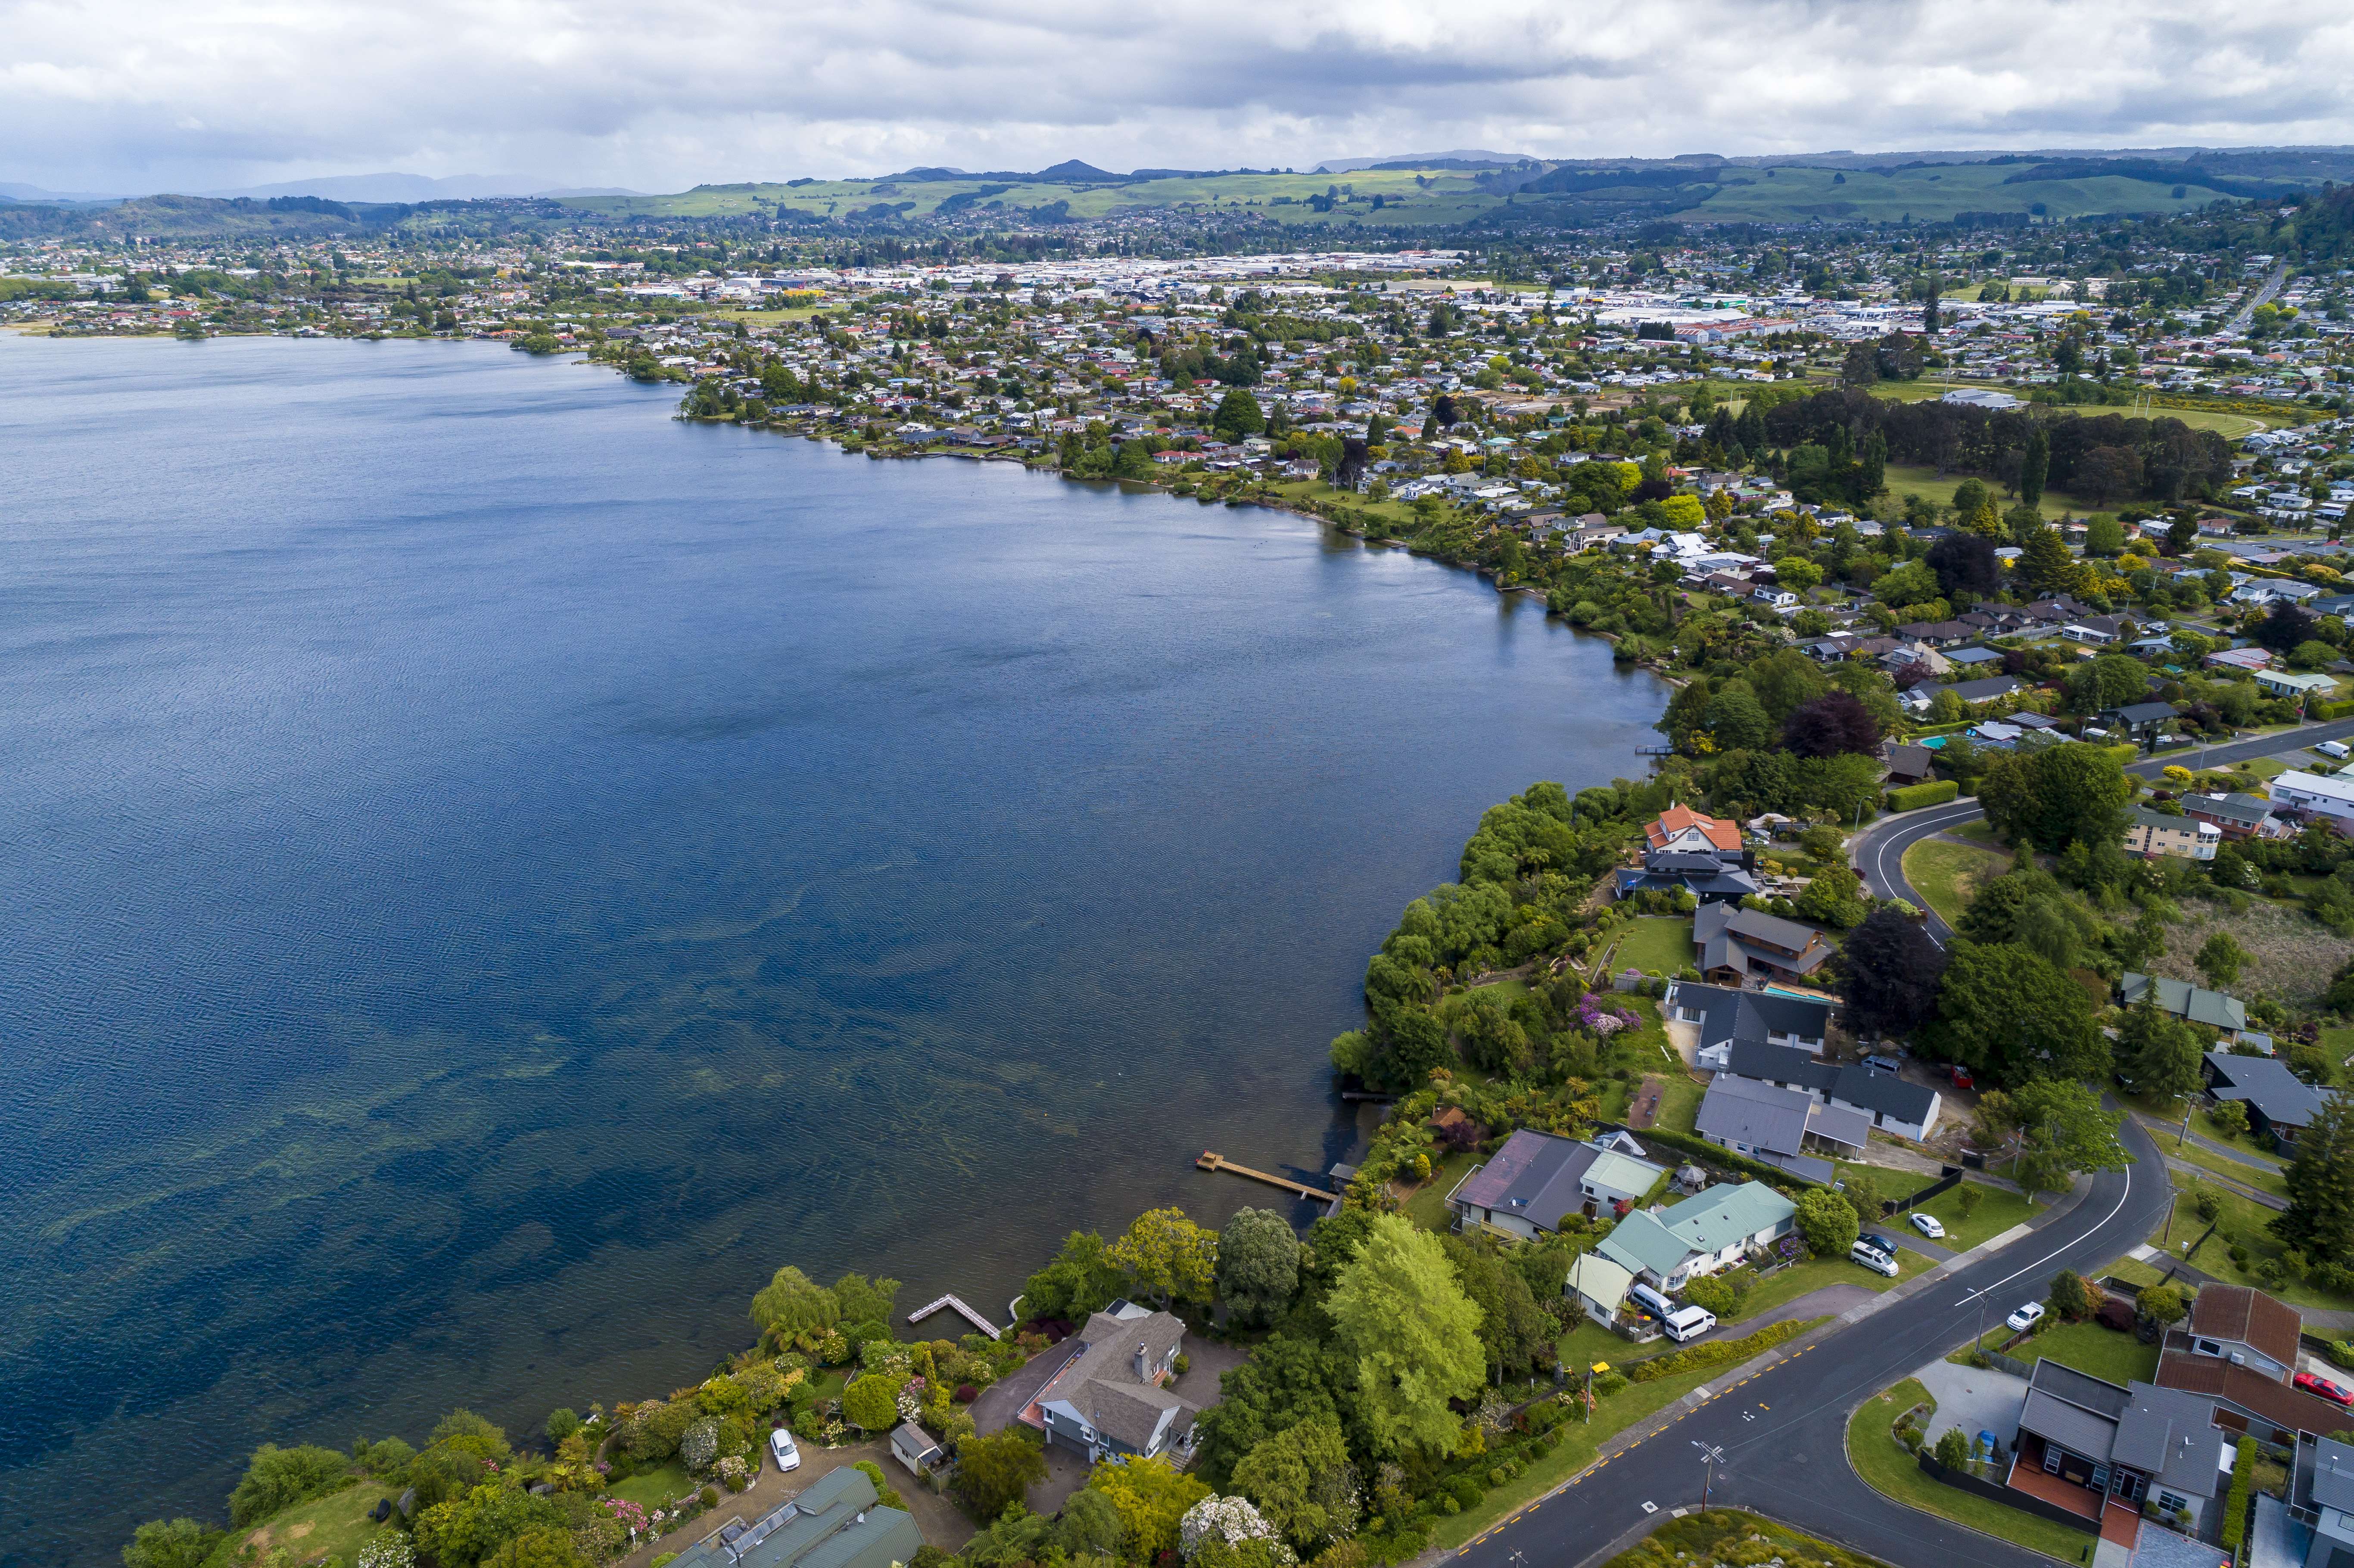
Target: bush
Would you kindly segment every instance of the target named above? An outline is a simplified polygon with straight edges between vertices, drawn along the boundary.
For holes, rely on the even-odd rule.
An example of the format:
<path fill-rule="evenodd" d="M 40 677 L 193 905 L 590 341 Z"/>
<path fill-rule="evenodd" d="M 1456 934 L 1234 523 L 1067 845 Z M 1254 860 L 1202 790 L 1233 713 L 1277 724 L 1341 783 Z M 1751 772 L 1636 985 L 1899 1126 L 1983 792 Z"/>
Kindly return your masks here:
<path fill-rule="evenodd" d="M 266 1443 L 254 1452 L 245 1474 L 232 1492 L 229 1499 L 231 1524 L 240 1528 L 263 1520 L 291 1507 L 341 1489 L 354 1479 L 349 1460 L 343 1455 L 320 1446 L 306 1445 L 282 1449 Z"/>
<path fill-rule="evenodd" d="M 1959 1426 L 1952 1426 L 1940 1436 L 1935 1446 L 1935 1457 L 1937 1462 L 1950 1470 L 1962 1470 L 1969 1462 L 1972 1444 Z"/>
<path fill-rule="evenodd" d="M 216 1526 L 185 1518 L 169 1520 L 154 1520 L 138 1526 L 131 1543 L 122 1548 L 122 1556 L 126 1568 L 199 1568 L 225 1539 L 224 1532 Z"/>
<path fill-rule="evenodd" d="M 1885 797 L 1889 810 L 1900 812 L 1948 802 L 1956 799 L 1959 793 L 1959 783 L 1951 779 L 1931 781 L 1888 790 Z"/>
<path fill-rule="evenodd" d="M 1732 1287 L 1722 1280 L 1704 1276 L 1691 1280 L 1681 1292 L 1688 1303 L 1709 1311 L 1722 1319 L 1731 1314 L 1735 1306 L 1735 1297 Z"/>
<path fill-rule="evenodd" d="M 2253 1437 L 2243 1437 L 2239 1441 L 2221 1529 L 2221 1543 L 2236 1556 L 2245 1532 L 2257 1445 Z"/>
<path fill-rule="evenodd" d="M 1647 1382 L 1685 1372 L 1701 1370 L 1746 1360 L 1801 1332 L 1805 1325 L 1797 1321 L 1786 1321 L 1769 1326 L 1742 1340 L 1714 1341 L 1638 1361 L 1627 1370 L 1628 1378 L 1635 1382 Z"/>
<path fill-rule="evenodd" d="M 1860 1234 L 1860 1225 L 1855 1210 L 1841 1194 L 1826 1188 L 1815 1188 L 1799 1196 L 1796 1204 L 1796 1224 L 1808 1248 L 1819 1256 L 1834 1257 L 1845 1256 Z"/>
<path fill-rule="evenodd" d="M 720 1494 L 716 1486 L 705 1485 L 699 1495 L 702 1505 L 706 1508 L 716 1507 L 720 1499 Z"/>
<path fill-rule="evenodd" d="M 550 1413 L 546 1419 L 544 1430 L 550 1443 L 560 1446 L 564 1440 L 580 1430 L 583 1424 L 577 1413 L 567 1407 L 559 1407 Z"/>

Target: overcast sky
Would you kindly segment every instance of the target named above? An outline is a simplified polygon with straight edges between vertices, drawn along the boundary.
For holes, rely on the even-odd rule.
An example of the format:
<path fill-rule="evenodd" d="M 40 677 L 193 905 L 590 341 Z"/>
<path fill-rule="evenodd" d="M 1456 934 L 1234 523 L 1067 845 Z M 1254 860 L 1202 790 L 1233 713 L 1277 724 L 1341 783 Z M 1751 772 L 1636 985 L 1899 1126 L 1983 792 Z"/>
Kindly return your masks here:
<path fill-rule="evenodd" d="M 0 0 L 0 179 L 69 190 L 202 190 L 345 173 L 535 174 L 558 183 L 668 191 L 704 182 L 884 173 L 917 164 L 1029 169 L 1074 156 L 1107 168 L 1310 165 L 1320 158 L 1474 146 L 1548 155 L 2354 142 L 2346 83 L 2354 62 L 2354 9 L 2274 0 Z"/>

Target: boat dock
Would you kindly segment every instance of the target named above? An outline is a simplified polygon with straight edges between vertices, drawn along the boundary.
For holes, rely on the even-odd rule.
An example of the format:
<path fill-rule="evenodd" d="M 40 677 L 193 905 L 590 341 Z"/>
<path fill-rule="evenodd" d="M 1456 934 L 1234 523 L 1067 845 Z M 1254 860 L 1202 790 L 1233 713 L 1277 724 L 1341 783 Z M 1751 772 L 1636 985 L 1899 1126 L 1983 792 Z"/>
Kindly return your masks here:
<path fill-rule="evenodd" d="M 1320 1201 L 1337 1207 L 1341 1200 L 1339 1193 L 1285 1177 L 1268 1173 L 1237 1164 L 1214 1152 L 1205 1151 L 1196 1160 L 1197 1168 L 1211 1171 L 1226 1171 L 1289 1191 L 1300 1196 Z"/>
<path fill-rule="evenodd" d="M 993 1339 L 1002 1337 L 1001 1330 L 975 1309 L 953 1294 L 947 1294 L 910 1312 L 907 1319 L 911 1325 L 944 1309 L 958 1313 L 981 1331 Z"/>

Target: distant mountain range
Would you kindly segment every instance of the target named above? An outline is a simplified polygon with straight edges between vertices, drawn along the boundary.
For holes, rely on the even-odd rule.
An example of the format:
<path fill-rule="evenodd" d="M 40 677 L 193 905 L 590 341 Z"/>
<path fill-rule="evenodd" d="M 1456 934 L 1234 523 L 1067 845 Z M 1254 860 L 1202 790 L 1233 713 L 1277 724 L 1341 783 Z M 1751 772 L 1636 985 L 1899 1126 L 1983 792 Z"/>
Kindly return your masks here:
<path fill-rule="evenodd" d="M 191 193 L 221 198 L 312 196 L 345 202 L 376 203 L 415 203 L 431 200 L 474 199 L 507 196 L 541 196 L 551 197 L 626 196 L 641 194 L 620 186 L 566 186 L 543 176 L 514 175 L 464 175 L 437 178 L 402 172 L 322 177 L 261 185 Z"/>
<path fill-rule="evenodd" d="M 1346 173 L 1385 165 L 1408 165 L 1418 168 L 1511 166 L 1527 161 L 1541 161 L 1532 154 L 1501 153 L 1473 149 L 1457 149 L 1448 152 L 1328 159 L 1317 164 L 1310 173 Z"/>

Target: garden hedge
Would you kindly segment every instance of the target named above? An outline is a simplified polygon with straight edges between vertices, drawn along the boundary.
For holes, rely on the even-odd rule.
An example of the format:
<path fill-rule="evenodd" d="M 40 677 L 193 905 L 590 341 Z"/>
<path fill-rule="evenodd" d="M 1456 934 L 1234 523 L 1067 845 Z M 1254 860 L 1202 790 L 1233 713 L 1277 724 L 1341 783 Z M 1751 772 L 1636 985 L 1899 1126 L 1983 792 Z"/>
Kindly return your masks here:
<path fill-rule="evenodd" d="M 1792 1320 L 1773 1324 L 1744 1339 L 1709 1342 L 1685 1350 L 1637 1361 L 1624 1369 L 1630 1382 L 1642 1383 L 1690 1371 L 1702 1370 L 1744 1361 L 1808 1330 L 1814 1320 Z"/>
<path fill-rule="evenodd" d="M 2245 1532 L 2253 1482 L 2253 1469 L 2258 1446 L 2253 1437 L 2243 1437 L 2239 1442 L 2221 1530 L 2221 1542 L 2236 1558 Z"/>
<path fill-rule="evenodd" d="M 1893 789 L 1886 792 L 1887 808 L 1893 811 L 1904 811 L 1953 801 L 1959 795 L 1959 784 L 1954 779 L 1941 779 Z"/>

